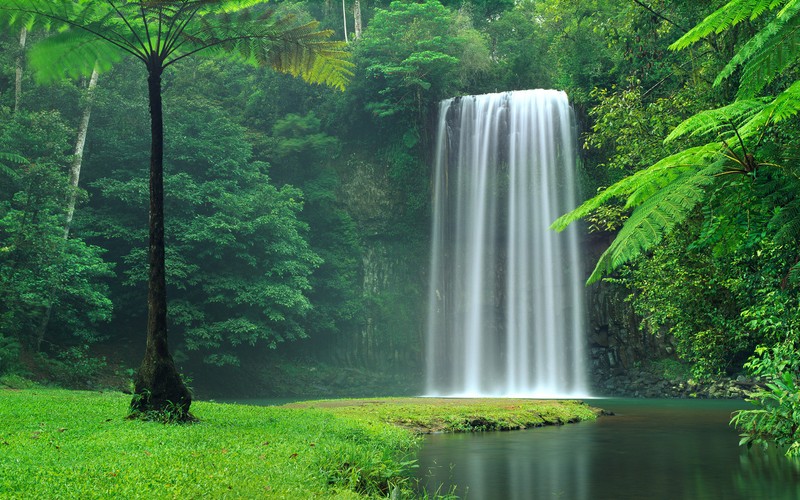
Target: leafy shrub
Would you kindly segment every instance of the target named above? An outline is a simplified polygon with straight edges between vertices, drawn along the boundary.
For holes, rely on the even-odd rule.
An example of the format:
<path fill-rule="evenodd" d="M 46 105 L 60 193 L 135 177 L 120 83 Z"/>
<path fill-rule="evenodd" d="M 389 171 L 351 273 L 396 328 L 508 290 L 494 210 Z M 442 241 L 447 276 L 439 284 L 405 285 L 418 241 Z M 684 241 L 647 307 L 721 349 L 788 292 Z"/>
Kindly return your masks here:
<path fill-rule="evenodd" d="M 756 391 L 748 401 L 756 405 L 757 409 L 737 411 L 730 422 L 744 431 L 740 444 L 759 444 L 766 447 L 770 441 L 786 449 L 786 456 L 800 458 L 800 353 L 798 343 L 791 334 L 788 339 L 772 347 L 760 346 L 756 348 L 756 353 L 745 365 L 752 374 L 765 382 L 766 387 Z"/>
<path fill-rule="evenodd" d="M 649 368 L 654 375 L 665 380 L 687 380 L 692 377 L 691 367 L 685 363 L 675 359 L 666 358 L 651 362 Z"/>
<path fill-rule="evenodd" d="M 26 377 L 25 374 L 12 373 L 4 375 L 0 375 L 0 385 L 10 389 L 20 390 L 29 389 L 40 387 L 36 382 Z"/>
<path fill-rule="evenodd" d="M 106 361 L 104 357 L 99 358 L 93 357 L 89 354 L 87 345 L 70 347 L 58 353 L 55 359 L 46 359 L 52 378 L 60 385 L 73 388 L 85 388 L 92 385 L 92 380 L 97 377 L 100 372 L 106 365 Z"/>
<path fill-rule="evenodd" d="M 18 341 L 0 334 L 0 375 L 12 372 L 18 363 L 21 347 Z"/>

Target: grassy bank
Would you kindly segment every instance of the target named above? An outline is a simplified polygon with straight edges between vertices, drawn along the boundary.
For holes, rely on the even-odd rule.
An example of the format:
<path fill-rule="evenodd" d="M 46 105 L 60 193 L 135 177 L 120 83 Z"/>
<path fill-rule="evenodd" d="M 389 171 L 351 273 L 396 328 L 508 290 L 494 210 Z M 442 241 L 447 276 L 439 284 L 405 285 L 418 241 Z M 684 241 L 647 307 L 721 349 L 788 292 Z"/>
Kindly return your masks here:
<path fill-rule="evenodd" d="M 387 422 L 431 430 L 440 428 L 439 422 L 506 420 L 507 407 L 518 405 L 507 400 L 472 405 L 432 400 L 364 400 L 312 403 L 290 407 L 262 407 L 196 402 L 192 408 L 200 423 L 180 426 L 125 420 L 129 396 L 122 394 L 38 389 L 0 391 L 0 498 L 170 498 L 201 497 L 216 498 L 350 498 L 385 496 L 395 490 L 407 494 L 413 491 L 413 456 L 420 442 L 417 434 Z M 550 401 L 537 409 L 527 408 L 528 413 L 557 415 L 559 422 L 594 416 L 583 406 L 565 406 L 562 412 Z M 464 426 L 449 424 L 454 429 Z"/>
<path fill-rule="evenodd" d="M 325 409 L 335 414 L 356 420 L 387 423 L 409 429 L 416 433 L 449 432 L 466 432 L 521 429 L 596 419 L 598 411 L 578 401 L 566 401 L 515 399 L 402 398 L 381 398 L 374 399 L 312 401 L 285 405 L 290 408 Z"/>

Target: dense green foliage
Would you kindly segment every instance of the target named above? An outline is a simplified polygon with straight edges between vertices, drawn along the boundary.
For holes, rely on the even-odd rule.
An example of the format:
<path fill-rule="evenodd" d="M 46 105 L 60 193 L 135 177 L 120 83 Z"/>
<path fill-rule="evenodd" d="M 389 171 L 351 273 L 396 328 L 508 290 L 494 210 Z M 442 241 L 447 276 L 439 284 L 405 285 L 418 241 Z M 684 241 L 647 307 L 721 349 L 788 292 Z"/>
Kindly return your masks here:
<path fill-rule="evenodd" d="M 755 443 L 767 446 L 772 442 L 785 449 L 788 457 L 800 457 L 800 441 L 797 436 L 798 428 L 798 409 L 800 405 L 800 349 L 797 340 L 797 330 L 793 328 L 790 337 L 770 348 L 763 346 L 756 347 L 756 355 L 745 365 L 752 373 L 766 381 L 766 387 L 760 389 L 753 394 L 749 400 L 757 409 L 738 411 L 731 421 L 743 431 L 741 443 L 749 445 Z"/>
<path fill-rule="evenodd" d="M 332 32 L 318 29 L 318 21 L 300 22 L 290 12 L 276 18 L 272 9 L 258 8 L 261 2 L 241 2 L 234 0 L 214 2 L 190 2 L 171 0 L 113 3 L 70 1 L 3 0 L 0 4 L 0 20 L 21 31 L 19 48 L 24 49 L 27 29 L 39 26 L 55 31 L 37 42 L 29 52 L 28 59 L 41 81 L 57 79 L 65 74 L 74 77 L 91 73 L 90 89 L 94 88 L 98 74 L 127 55 L 143 64 L 147 73 L 150 137 L 148 178 L 147 321 L 145 354 L 134 379 L 134 395 L 131 406 L 134 413 L 179 409 L 182 416 L 188 419 L 191 396 L 176 368 L 168 346 L 166 281 L 163 89 L 162 78 L 166 69 L 182 60 L 200 53 L 207 56 L 224 54 L 245 62 L 301 77 L 306 81 L 343 89 L 350 75 L 348 58 L 340 42 L 328 40 Z M 211 338 L 211 345 L 216 346 L 222 330 L 233 329 L 233 343 L 255 342 L 254 330 L 266 327 L 246 320 L 233 320 L 209 327 L 193 325 L 201 338 Z M 284 288 L 261 283 L 269 287 L 268 296 L 285 308 L 297 307 L 302 298 Z M 86 136 L 87 108 L 75 147 L 76 164 L 70 175 L 75 190 Z M 23 63 L 21 54 L 16 61 L 15 112 L 19 111 Z M 210 285 L 209 299 L 224 302 L 229 294 L 219 293 L 220 285 Z M 74 196 L 70 196 L 64 236 L 67 240 L 74 209 Z M 266 291 L 250 288 L 247 303 L 257 304 Z M 223 354 L 208 357 L 213 363 L 224 364 L 231 361 Z M 287 273 L 288 267 L 279 262 L 276 270 L 269 267 L 267 272 Z M 52 305 L 47 305 L 41 330 L 46 328 Z M 277 314 L 270 319 L 281 322 L 283 315 Z M 284 248 L 281 253 L 288 255 L 294 249 Z"/>
<path fill-rule="evenodd" d="M 20 112 L 4 121 L 0 136 L 0 149 L 16 156 L 17 162 L 8 162 L 8 170 L 2 181 L 5 196 L 0 203 L 0 296 L 3 306 L 0 316 L 0 359 L 0 373 L 10 370 L 17 363 L 20 350 L 39 351 L 43 343 L 70 346 L 89 343 L 103 336 L 97 326 L 111 317 L 112 305 L 104 279 L 112 275 L 112 265 L 103 259 L 104 250 L 79 239 L 64 239 L 64 202 L 69 192 L 66 164 L 70 129 L 57 112 L 42 111 L 38 112 Z M 49 331 L 45 332 L 43 323 L 53 309 Z"/>
<path fill-rule="evenodd" d="M 623 280 L 637 291 L 632 303 L 644 318 L 643 327 L 652 331 L 666 329 L 677 338 L 681 356 L 691 361 L 698 377 L 734 373 L 744 368 L 768 385 L 753 396 L 761 409 L 740 412 L 733 421 L 749 433 L 743 442 L 774 440 L 796 455 L 800 438 L 800 406 L 797 399 L 796 355 L 798 287 L 798 183 L 796 130 L 800 87 L 794 66 L 800 54 L 795 43 L 800 4 L 793 1 L 733 1 L 708 16 L 670 46 L 683 51 L 704 40 L 716 47 L 727 43 L 709 35 L 730 36 L 731 57 L 722 52 L 716 60 L 722 67 L 708 91 L 716 96 L 698 100 L 710 109 L 693 114 L 672 129 L 663 142 L 668 146 L 679 139 L 688 142 L 655 162 L 651 157 L 637 157 L 630 143 L 619 146 L 612 164 L 629 162 L 629 174 L 554 223 L 558 229 L 581 217 L 613 220 L 597 227 L 614 227 L 622 213 L 608 208 L 614 198 L 623 202 L 622 210 L 632 210 L 611 245 L 600 258 L 589 283 L 622 267 Z M 609 141 L 606 125 L 615 120 L 615 105 L 596 109 L 601 118 L 596 124 L 594 145 Z M 736 45 L 736 27 L 745 20 L 757 21 L 746 42 Z M 738 79 L 736 96 L 724 87 L 735 73 Z M 634 141 L 636 149 L 643 141 Z"/>
<path fill-rule="evenodd" d="M 172 160 L 168 161 L 166 187 L 170 195 L 165 208 L 171 219 L 167 229 L 168 266 L 173 331 L 183 340 L 186 349 L 202 352 L 207 363 L 236 365 L 238 361 L 229 346 L 254 345 L 260 341 L 272 345 L 306 335 L 298 323 L 311 307 L 306 294 L 310 288 L 309 275 L 321 262 L 308 246 L 306 225 L 297 218 L 303 204 L 301 191 L 289 186 L 278 189 L 269 181 L 267 164 L 252 161 L 251 146 L 244 138 L 245 130 L 233 122 L 214 102 L 200 96 L 170 95 L 165 102 L 172 111 L 165 125 L 174 138 L 168 142 Z M 91 222 L 92 230 L 106 248 L 114 249 L 114 260 L 121 263 L 117 270 L 129 286 L 143 285 L 148 277 L 141 264 L 145 259 L 146 228 L 140 223 L 146 216 L 146 122 L 142 121 L 121 132 L 113 127 L 103 128 L 103 145 L 125 144 L 131 155 L 126 161 L 141 168 L 114 169 L 92 183 L 91 188 L 99 203 Z M 92 151 L 87 167 L 93 168 L 119 159 L 119 148 L 100 147 Z"/>

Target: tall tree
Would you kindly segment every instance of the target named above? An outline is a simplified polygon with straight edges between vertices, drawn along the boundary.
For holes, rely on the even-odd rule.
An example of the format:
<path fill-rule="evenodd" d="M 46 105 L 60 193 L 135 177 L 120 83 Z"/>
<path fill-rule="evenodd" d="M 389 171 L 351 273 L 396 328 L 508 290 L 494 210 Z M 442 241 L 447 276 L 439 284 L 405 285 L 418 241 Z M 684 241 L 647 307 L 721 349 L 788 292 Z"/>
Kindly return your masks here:
<path fill-rule="evenodd" d="M 79 122 L 74 152 L 70 167 L 70 186 L 71 190 L 67 204 L 67 210 L 64 228 L 64 238 L 69 237 L 70 228 L 74 215 L 75 208 L 85 145 L 88 132 L 88 127 L 92 111 L 92 102 L 99 75 L 96 66 L 93 70 L 87 85 L 80 122 Z"/>
<path fill-rule="evenodd" d="M 342 0 L 342 7 L 343 23 L 344 39 L 347 44 L 349 42 L 348 37 L 347 19 L 346 4 L 345 0 Z"/>
<path fill-rule="evenodd" d="M 22 86 L 22 82 L 24 67 L 24 51 L 26 44 L 28 29 L 24 26 L 20 28 L 19 47 L 19 53 L 16 59 L 15 78 L 15 93 L 14 112 L 16 113 L 19 109 L 21 104 Z"/>
<path fill-rule="evenodd" d="M 358 40 L 361 36 L 362 30 L 362 24 L 361 9 L 360 0 L 354 0 L 353 10 L 354 18 L 354 39 Z"/>
<path fill-rule="evenodd" d="M 89 74 L 98 60 L 101 70 L 125 56 L 137 58 L 147 69 L 151 140 L 149 183 L 148 318 L 145 356 L 133 382 L 135 387 L 131 408 L 137 413 L 168 412 L 178 420 L 189 419 L 191 396 L 176 369 L 167 344 L 167 310 L 165 268 L 163 163 L 164 147 L 162 96 L 162 76 L 165 70 L 182 59 L 201 53 L 209 55 L 224 51 L 249 63 L 268 66 L 303 78 L 308 81 L 343 88 L 350 74 L 347 56 L 340 43 L 329 41 L 331 32 L 319 30 L 317 22 L 300 23 L 290 16 L 276 18 L 271 10 L 257 8 L 262 0 L 108 0 L 104 1 L 76 0 L 0 0 L 0 14 L 13 23 L 22 23 L 31 16 L 43 16 L 63 30 L 37 44 L 32 62 L 37 62 L 40 77 L 56 78 L 64 74 Z"/>

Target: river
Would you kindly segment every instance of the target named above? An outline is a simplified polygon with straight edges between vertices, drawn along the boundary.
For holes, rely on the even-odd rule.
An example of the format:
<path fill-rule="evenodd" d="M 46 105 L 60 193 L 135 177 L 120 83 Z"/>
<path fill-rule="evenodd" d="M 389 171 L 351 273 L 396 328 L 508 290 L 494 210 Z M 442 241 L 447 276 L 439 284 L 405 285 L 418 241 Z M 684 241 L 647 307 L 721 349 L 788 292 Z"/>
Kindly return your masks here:
<path fill-rule="evenodd" d="M 430 435 L 419 454 L 419 475 L 428 491 L 446 492 L 453 488 L 460 497 L 474 500 L 536 499 L 605 500 L 643 499 L 654 500 L 699 499 L 800 500 L 800 464 L 790 462 L 779 453 L 739 447 L 736 430 L 728 426 L 731 412 L 747 404 L 740 401 L 694 400 L 598 399 L 588 403 L 616 413 L 591 422 L 521 431 Z"/>

